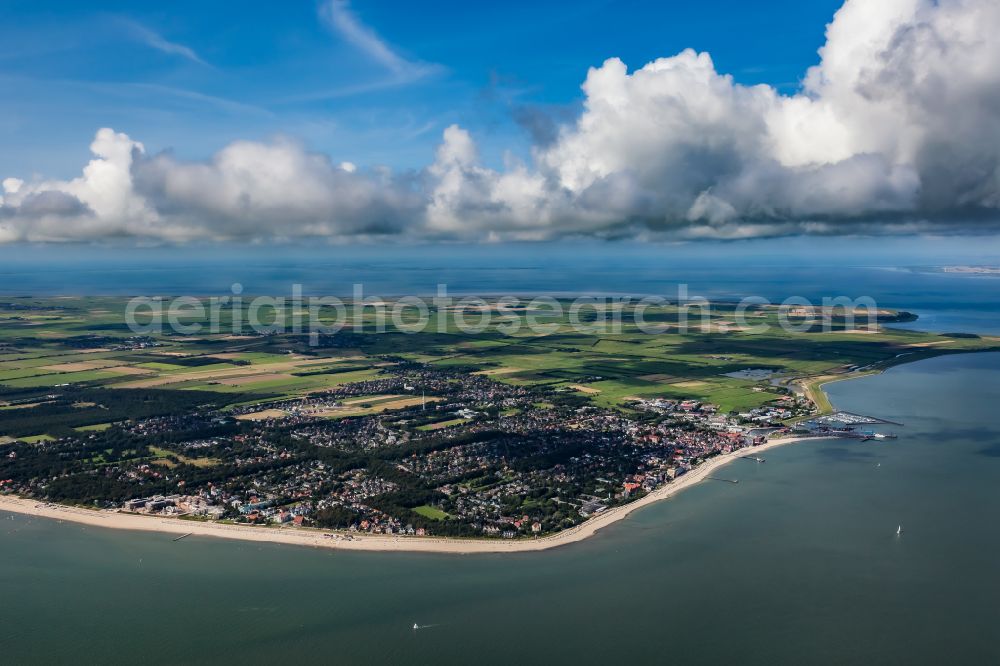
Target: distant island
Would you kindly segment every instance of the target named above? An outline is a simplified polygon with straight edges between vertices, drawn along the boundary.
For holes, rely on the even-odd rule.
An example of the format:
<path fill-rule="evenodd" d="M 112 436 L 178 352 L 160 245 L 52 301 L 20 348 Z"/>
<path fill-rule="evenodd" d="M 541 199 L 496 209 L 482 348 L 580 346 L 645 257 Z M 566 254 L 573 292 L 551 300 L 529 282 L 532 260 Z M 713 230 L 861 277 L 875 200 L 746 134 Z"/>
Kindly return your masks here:
<path fill-rule="evenodd" d="M 941 268 L 941 272 L 950 273 L 972 274 L 981 275 L 993 275 L 1000 276 L 1000 267 L 984 266 L 945 266 Z"/>
<path fill-rule="evenodd" d="M 910 313 L 878 310 L 873 321 L 860 326 L 833 309 L 798 307 L 789 312 L 797 331 L 777 327 L 778 306 L 762 305 L 741 313 L 735 303 L 719 303 L 687 329 L 682 305 L 665 303 L 643 310 L 642 319 L 659 327 L 652 333 L 635 324 L 636 303 L 621 302 L 593 307 L 586 312 L 550 314 L 546 334 L 503 332 L 507 317 L 472 333 L 458 325 L 478 311 L 503 311 L 500 302 L 438 309 L 442 330 L 409 333 L 401 319 L 381 331 L 367 330 L 364 323 L 311 338 L 300 331 L 249 331 L 239 326 L 188 334 L 139 334 L 125 326 L 127 301 L 110 298 L 17 299 L 0 304 L 0 508 L 106 526 L 356 548 L 468 552 L 540 549 L 583 538 L 639 506 L 671 495 L 739 456 L 755 459 L 769 447 L 806 436 L 882 437 L 854 416 L 836 427 L 818 417 L 831 411 L 820 385 L 939 354 L 1000 349 L 997 338 L 940 335 L 882 327 L 882 323 L 911 320 Z M 625 321 L 602 332 L 601 323 Z M 526 317 L 532 309 L 505 310 Z"/>

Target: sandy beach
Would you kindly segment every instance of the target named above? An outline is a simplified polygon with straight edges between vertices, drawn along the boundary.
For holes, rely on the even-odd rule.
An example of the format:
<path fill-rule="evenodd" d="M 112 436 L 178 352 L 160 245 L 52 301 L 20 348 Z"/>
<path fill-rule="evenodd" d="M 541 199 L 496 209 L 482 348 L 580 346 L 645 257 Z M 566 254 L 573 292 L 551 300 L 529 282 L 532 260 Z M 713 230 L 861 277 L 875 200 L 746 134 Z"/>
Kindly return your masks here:
<path fill-rule="evenodd" d="M 756 455 L 775 447 L 807 439 L 800 437 L 785 437 L 715 457 L 671 482 L 640 499 L 623 506 L 614 507 L 592 517 L 580 525 L 547 537 L 510 540 L 352 534 L 307 528 L 250 526 L 236 525 L 78 508 L 8 496 L 0 495 L 0 510 L 104 528 L 167 533 L 181 535 L 203 536 L 347 550 L 465 554 L 539 551 L 558 547 L 584 540 L 608 525 L 623 519 L 636 510 L 670 497 L 702 481 L 713 472 L 741 457 Z"/>

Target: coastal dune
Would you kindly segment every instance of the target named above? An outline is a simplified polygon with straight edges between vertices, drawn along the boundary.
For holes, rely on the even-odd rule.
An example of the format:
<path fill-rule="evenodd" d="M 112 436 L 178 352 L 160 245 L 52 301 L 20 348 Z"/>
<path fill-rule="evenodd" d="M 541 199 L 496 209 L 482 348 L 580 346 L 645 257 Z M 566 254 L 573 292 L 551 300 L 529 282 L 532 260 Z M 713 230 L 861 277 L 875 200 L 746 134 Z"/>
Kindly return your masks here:
<path fill-rule="evenodd" d="M 103 528 L 200 536 L 358 551 L 384 551 L 464 554 L 540 551 L 559 547 L 587 539 L 603 528 L 623 519 L 634 511 L 672 496 L 706 479 L 714 471 L 743 456 L 755 455 L 775 447 L 805 439 L 800 437 L 786 437 L 714 457 L 687 473 L 636 501 L 601 512 L 579 525 L 552 535 L 530 539 L 484 539 L 355 534 L 326 531 L 311 528 L 248 526 L 132 514 L 115 511 L 92 510 L 42 502 L 36 500 L 0 495 L 0 510 L 50 519 L 61 520 Z"/>

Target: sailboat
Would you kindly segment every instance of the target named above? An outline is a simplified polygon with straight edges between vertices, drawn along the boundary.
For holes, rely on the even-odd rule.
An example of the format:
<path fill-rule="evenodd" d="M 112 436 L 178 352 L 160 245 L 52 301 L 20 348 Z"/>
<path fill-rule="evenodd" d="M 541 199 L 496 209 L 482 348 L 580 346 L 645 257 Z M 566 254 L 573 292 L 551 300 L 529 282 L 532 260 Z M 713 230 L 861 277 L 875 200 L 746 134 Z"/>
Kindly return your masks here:
<path fill-rule="evenodd" d="M 417 630 L 419 629 L 419 625 L 416 623 L 414 623 L 412 628 L 414 629 L 412 630 Z"/>
<path fill-rule="evenodd" d="M 897 536 L 901 535 L 902 530 L 901 525 L 897 527 L 897 531 L 896 534 Z"/>

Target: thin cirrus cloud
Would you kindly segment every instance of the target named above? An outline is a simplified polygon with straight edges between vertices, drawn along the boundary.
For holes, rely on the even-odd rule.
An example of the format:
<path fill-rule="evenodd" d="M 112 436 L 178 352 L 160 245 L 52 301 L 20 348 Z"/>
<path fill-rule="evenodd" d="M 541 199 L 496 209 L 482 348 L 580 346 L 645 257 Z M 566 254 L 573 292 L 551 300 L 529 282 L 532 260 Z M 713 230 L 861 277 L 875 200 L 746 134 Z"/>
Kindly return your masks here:
<path fill-rule="evenodd" d="M 139 141 L 106 128 L 99 131 L 92 145 L 93 158 L 73 181 L 4 179 L 0 218 L 0 241 L 59 241 L 125 237 L 166 242 L 212 239 L 372 238 L 504 240 L 584 236 L 608 238 L 722 239 L 803 234 L 906 233 L 997 233 L 1000 223 L 1000 63 L 1000 4 L 992 0 L 847 0 L 829 25 L 819 64 L 806 72 L 799 92 L 784 94 L 768 85 L 744 86 L 716 70 L 710 55 L 687 50 L 631 71 L 616 57 L 586 72 L 581 113 L 557 123 L 533 149 L 530 161 L 494 169 L 481 163 L 472 134 L 455 124 L 446 129 L 435 155 L 424 168 L 408 172 L 343 164 L 334 157 L 310 152 L 292 140 L 234 142 L 206 161 L 181 161 L 168 154 L 150 155 Z"/>
<path fill-rule="evenodd" d="M 364 55 L 386 73 L 374 79 L 343 85 L 336 88 L 312 91 L 279 100 L 285 104 L 337 99 L 375 92 L 412 84 L 443 72 L 445 68 L 438 64 L 407 59 L 394 47 L 369 26 L 365 25 L 352 10 L 348 0 L 328 0 L 319 6 L 319 19 L 342 39 Z"/>
<path fill-rule="evenodd" d="M 412 81 L 433 73 L 440 68 L 436 65 L 406 59 L 393 47 L 368 26 L 362 23 L 352 11 L 348 0 L 329 0 L 320 6 L 319 13 L 324 22 L 344 39 L 394 75 L 396 81 Z"/>
<path fill-rule="evenodd" d="M 124 27 L 127 33 L 134 39 L 151 48 L 166 54 L 177 56 L 200 65 L 209 66 L 192 48 L 181 43 L 170 41 L 162 35 L 142 24 L 129 19 L 120 18 L 116 21 Z"/>

